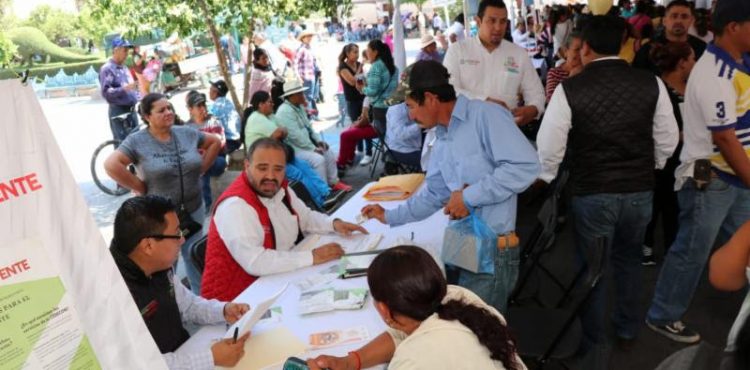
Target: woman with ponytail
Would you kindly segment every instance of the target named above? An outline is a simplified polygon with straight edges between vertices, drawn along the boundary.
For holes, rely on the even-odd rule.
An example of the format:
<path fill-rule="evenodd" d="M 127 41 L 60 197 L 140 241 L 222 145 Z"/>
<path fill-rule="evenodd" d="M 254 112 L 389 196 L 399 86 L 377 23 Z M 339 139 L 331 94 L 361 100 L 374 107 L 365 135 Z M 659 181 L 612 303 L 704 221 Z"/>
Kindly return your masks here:
<path fill-rule="evenodd" d="M 463 288 L 447 284 L 442 272 L 432 257 L 423 249 L 412 246 L 398 246 L 384 252 L 374 259 L 368 270 L 368 282 L 376 309 L 389 329 L 361 348 L 345 357 L 321 356 L 307 361 L 310 369 L 361 369 L 388 362 L 390 370 L 407 369 L 426 369 L 521 370 L 526 368 L 518 356 L 515 343 L 502 316 L 473 293 Z"/>

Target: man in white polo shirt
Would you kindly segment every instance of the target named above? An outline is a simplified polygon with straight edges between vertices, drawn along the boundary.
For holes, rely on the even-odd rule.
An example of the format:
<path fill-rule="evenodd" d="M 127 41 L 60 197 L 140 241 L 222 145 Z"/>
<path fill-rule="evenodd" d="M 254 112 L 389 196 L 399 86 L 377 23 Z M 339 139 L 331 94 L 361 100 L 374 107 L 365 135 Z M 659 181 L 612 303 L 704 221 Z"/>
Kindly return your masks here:
<path fill-rule="evenodd" d="M 540 117 L 544 110 L 545 100 L 544 90 L 540 79 L 531 63 L 526 50 L 512 43 L 503 40 L 507 26 L 508 12 L 503 0 L 482 0 L 479 5 L 476 20 L 479 27 L 478 37 L 464 40 L 453 45 L 449 48 L 443 63 L 451 75 L 450 81 L 458 93 L 472 99 L 491 101 L 505 106 L 514 114 L 516 124 L 523 126 Z M 525 105 L 519 106 L 519 94 Z"/>

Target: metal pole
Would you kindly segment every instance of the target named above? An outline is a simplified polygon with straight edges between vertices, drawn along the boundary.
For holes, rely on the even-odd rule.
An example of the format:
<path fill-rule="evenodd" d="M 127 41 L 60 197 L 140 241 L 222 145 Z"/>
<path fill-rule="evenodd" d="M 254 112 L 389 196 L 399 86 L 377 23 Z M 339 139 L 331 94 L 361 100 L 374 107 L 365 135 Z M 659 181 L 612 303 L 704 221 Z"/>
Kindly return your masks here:
<path fill-rule="evenodd" d="M 470 37 L 470 21 L 471 19 L 469 13 L 469 0 L 463 0 L 463 4 L 464 24 L 465 29 L 464 30 L 465 35 L 467 38 Z"/>
<path fill-rule="evenodd" d="M 400 0 L 393 0 L 394 9 L 392 26 L 393 24 L 394 62 L 397 68 L 401 71 L 403 71 L 406 65 L 406 57 L 403 26 L 401 19 L 400 6 Z"/>

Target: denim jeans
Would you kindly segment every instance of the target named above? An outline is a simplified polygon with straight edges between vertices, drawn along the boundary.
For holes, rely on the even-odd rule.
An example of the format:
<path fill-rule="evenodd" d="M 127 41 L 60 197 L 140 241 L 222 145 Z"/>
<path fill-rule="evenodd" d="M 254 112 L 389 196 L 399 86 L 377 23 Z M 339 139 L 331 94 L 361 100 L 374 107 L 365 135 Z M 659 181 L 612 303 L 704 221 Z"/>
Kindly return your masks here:
<path fill-rule="evenodd" d="M 122 142 L 128 135 L 138 124 L 138 120 L 136 114 L 131 107 L 113 105 L 109 105 L 108 115 L 109 115 L 110 128 L 114 139 Z M 115 120 L 111 118 L 128 112 L 130 112 L 126 120 Z"/>
<path fill-rule="evenodd" d="M 190 257 L 190 251 L 193 244 L 205 234 L 204 230 L 201 230 L 194 235 L 187 239 L 181 247 L 181 255 L 185 268 L 186 275 L 190 284 L 192 292 L 197 295 L 200 295 L 200 290 L 202 275 L 194 266 Z M 205 221 L 205 214 L 206 216 L 204 205 L 202 205 L 191 213 L 191 217 L 197 222 L 203 225 Z M 175 268 L 177 264 L 175 263 Z"/>
<path fill-rule="evenodd" d="M 507 312 L 507 307 L 508 299 L 514 288 L 518 277 L 520 254 L 520 247 L 499 250 L 495 258 L 495 274 L 479 274 L 447 265 L 448 274 L 458 272 L 458 285 L 468 289 L 476 294 L 486 303 L 493 306 L 501 313 L 505 315 Z"/>
<path fill-rule="evenodd" d="M 210 177 L 219 177 L 225 172 L 227 164 L 226 156 L 222 154 L 219 154 L 210 168 L 202 175 L 200 179 L 201 183 L 201 189 L 205 207 L 210 210 L 212 203 L 212 193 L 210 185 Z"/>
<path fill-rule="evenodd" d="M 302 85 L 308 89 L 303 93 L 307 101 L 307 108 L 317 110 L 317 106 L 316 101 L 317 96 L 316 81 L 314 80 L 304 80 Z"/>
<path fill-rule="evenodd" d="M 610 269 L 615 283 L 616 293 L 615 307 L 612 319 L 618 337 L 632 339 L 637 335 L 640 322 L 638 310 L 641 281 L 641 262 L 642 246 L 647 226 L 651 219 L 652 209 L 653 193 L 649 191 L 630 193 L 609 193 L 578 196 L 573 196 L 572 205 L 575 220 L 576 238 L 579 260 L 584 261 L 583 256 L 588 255 L 587 248 L 595 247 L 597 239 L 606 237 L 605 263 L 602 276 L 607 276 Z M 606 344 L 605 316 L 608 284 L 604 278 L 591 293 L 589 300 L 581 312 L 581 317 L 584 334 L 584 348 L 597 344 Z"/>
<path fill-rule="evenodd" d="M 664 325 L 680 320 L 687 309 L 702 275 L 710 252 L 719 235 L 725 241 L 744 223 L 750 219 L 750 190 L 735 187 L 717 178 L 713 178 L 705 191 L 698 190 L 692 180 L 687 181 L 678 193 L 678 197 L 680 212 L 678 233 L 675 241 L 668 251 L 656 285 L 652 303 L 647 315 L 648 321 L 656 325 Z"/>

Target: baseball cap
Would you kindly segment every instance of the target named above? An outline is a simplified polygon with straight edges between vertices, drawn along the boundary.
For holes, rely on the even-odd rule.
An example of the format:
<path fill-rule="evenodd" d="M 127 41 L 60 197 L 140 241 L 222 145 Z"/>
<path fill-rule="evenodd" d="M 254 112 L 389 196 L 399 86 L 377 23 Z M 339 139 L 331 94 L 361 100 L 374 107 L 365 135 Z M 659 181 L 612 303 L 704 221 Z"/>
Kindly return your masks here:
<path fill-rule="evenodd" d="M 194 107 L 200 104 L 205 104 L 206 102 L 206 95 L 202 93 L 195 91 L 191 91 L 188 95 L 186 101 L 188 107 Z"/>
<path fill-rule="evenodd" d="M 227 85 L 225 81 L 220 79 L 215 81 L 211 82 L 211 86 L 216 88 L 219 92 L 219 96 L 224 96 L 228 93 L 228 89 Z"/>
<path fill-rule="evenodd" d="M 112 40 L 111 45 L 113 49 L 116 48 L 120 47 L 129 48 L 133 48 L 134 46 L 128 41 L 120 36 L 117 36 Z"/>
<path fill-rule="evenodd" d="M 723 29 L 728 24 L 732 22 L 739 22 L 750 21 L 750 1 L 746 0 L 718 0 L 716 3 L 712 13 L 712 24 L 714 29 L 719 30 Z"/>

